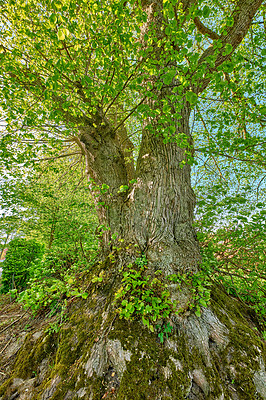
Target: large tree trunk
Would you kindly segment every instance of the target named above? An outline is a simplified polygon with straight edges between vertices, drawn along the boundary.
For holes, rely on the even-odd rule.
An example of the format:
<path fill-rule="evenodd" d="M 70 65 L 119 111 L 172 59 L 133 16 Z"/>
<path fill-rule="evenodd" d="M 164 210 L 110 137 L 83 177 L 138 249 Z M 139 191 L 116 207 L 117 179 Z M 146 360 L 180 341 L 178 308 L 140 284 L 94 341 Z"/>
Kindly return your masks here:
<path fill-rule="evenodd" d="M 193 214 L 195 203 L 195 196 L 191 187 L 190 174 L 190 166 L 186 162 L 185 151 L 174 142 L 165 143 L 162 137 L 144 130 L 141 147 L 134 177 L 134 184 L 130 183 L 122 153 L 116 141 L 105 138 L 105 144 L 93 149 L 87 132 L 82 134 L 81 138 L 87 159 L 88 171 L 93 171 L 93 177 L 98 184 L 96 200 L 100 225 L 103 229 L 102 242 L 105 256 L 112 248 L 112 236 L 123 240 L 126 246 L 130 244 L 136 244 L 141 252 L 146 254 L 155 269 L 161 269 L 165 272 L 172 273 L 180 271 L 197 271 L 200 260 L 199 248 L 193 226 Z M 179 130 L 187 135 L 191 141 L 189 133 L 189 106 L 183 108 L 183 117 L 180 124 Z M 100 190 L 103 184 L 107 185 L 108 189 Z"/>
<path fill-rule="evenodd" d="M 213 288 L 210 306 L 202 308 L 200 317 L 195 315 L 193 307 L 189 307 L 193 298 L 192 288 L 185 281 L 180 285 L 168 283 L 167 276 L 173 274 L 195 274 L 200 268 L 200 253 L 192 223 L 195 199 L 190 180 L 190 167 L 186 159 L 186 150 L 191 151 L 192 140 L 189 131 L 189 105 L 184 101 L 180 111 L 181 118 L 178 122 L 175 134 L 184 133 L 190 145 L 189 149 L 181 148 L 171 139 L 166 144 L 158 131 L 156 135 L 147 129 L 147 121 L 144 121 L 142 142 L 135 170 L 125 162 L 126 149 L 121 138 L 126 132 L 117 130 L 99 107 L 92 118 L 85 118 L 77 141 L 86 159 L 87 171 L 96 200 L 102 236 L 102 260 L 85 278 L 89 296 L 87 300 L 74 302 L 68 311 L 68 321 L 62 325 L 60 332 L 54 335 L 43 332 L 29 334 L 16 358 L 12 373 L 0 390 L 0 400 L 59 400 L 78 399 L 95 400 L 106 399 L 129 400 L 180 400 L 184 399 L 201 400 L 243 400 L 266 399 L 265 354 L 262 341 L 254 330 L 255 326 L 248 311 L 236 301 L 228 297 L 221 288 Z M 123 274 L 132 264 L 137 272 L 136 257 L 145 256 L 148 264 L 142 278 L 153 279 L 159 272 L 160 280 L 157 297 L 162 293 L 162 285 L 169 291 L 173 312 L 167 317 L 158 318 L 156 332 L 151 332 L 143 323 L 140 314 L 132 314 L 130 320 L 120 319 L 117 310 L 120 302 L 115 302 L 115 294 L 123 289 Z M 162 34 L 161 0 L 153 1 L 148 0 L 141 2 L 149 17 L 142 33 L 152 22 L 156 11 L 157 35 Z M 261 1 L 242 0 L 250 11 L 246 20 L 250 21 Z M 241 25 L 241 34 L 230 27 L 233 47 L 239 44 L 246 28 Z M 173 329 L 162 344 L 158 337 L 169 326 Z M 198 92 L 208 85 L 206 79 L 196 88 Z M 183 0 L 184 10 L 195 2 Z M 212 53 L 211 49 L 202 57 L 202 61 Z M 162 54 L 159 48 L 154 60 Z"/>
<path fill-rule="evenodd" d="M 181 162 L 186 161 L 185 154 L 185 149 L 179 148 L 177 144 L 172 142 L 164 143 L 163 137 L 154 134 L 144 130 L 141 147 L 134 176 L 128 176 L 128 171 L 118 139 L 114 134 L 111 125 L 107 133 L 97 133 L 97 137 L 101 138 L 98 142 L 95 138 L 95 131 L 88 128 L 82 132 L 80 140 L 86 158 L 88 175 L 94 179 L 92 186 L 96 192 L 96 202 L 100 224 L 103 230 L 102 242 L 106 253 L 110 252 L 112 244 L 110 237 L 114 236 L 125 241 L 127 245 L 131 243 L 138 245 L 140 250 L 146 254 L 151 261 L 165 271 L 197 270 L 200 259 L 198 246 L 195 233 L 192 225 L 195 202 L 195 196 L 191 187 L 190 174 L 190 166 Z M 179 127 L 179 131 L 186 134 L 191 141 L 189 130 L 189 106 L 183 108 L 183 117 Z M 130 184 L 131 177 L 136 181 Z M 106 185 L 107 189 L 100 189 Z"/>
<path fill-rule="evenodd" d="M 190 167 L 187 163 L 182 165 L 182 161 L 186 162 L 185 150 L 180 148 L 174 142 L 164 143 L 163 136 L 157 136 L 144 130 L 136 171 L 137 182 L 129 195 L 127 215 L 127 231 L 131 237 L 135 238 L 140 247 L 147 255 L 149 261 L 167 273 L 187 270 L 196 271 L 200 260 L 199 249 L 192 223 L 195 203 L 195 196 L 191 187 L 190 174 Z M 189 108 L 184 108 L 179 131 L 189 136 Z"/>

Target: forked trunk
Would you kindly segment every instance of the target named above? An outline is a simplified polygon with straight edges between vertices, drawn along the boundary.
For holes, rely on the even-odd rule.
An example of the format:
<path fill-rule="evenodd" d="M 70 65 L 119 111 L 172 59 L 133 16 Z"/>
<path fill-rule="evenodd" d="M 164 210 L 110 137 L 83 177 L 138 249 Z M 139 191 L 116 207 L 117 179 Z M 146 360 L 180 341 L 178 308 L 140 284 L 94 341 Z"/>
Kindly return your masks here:
<path fill-rule="evenodd" d="M 144 128 L 141 146 L 135 171 L 131 167 L 129 172 L 117 135 L 111 125 L 104 131 L 99 130 L 96 137 L 95 130 L 88 127 L 82 131 L 80 142 L 86 157 L 88 177 L 94 180 L 91 186 L 94 192 L 100 225 L 103 254 L 107 257 L 117 240 L 122 240 L 127 244 L 138 245 L 139 249 L 146 255 L 155 268 L 173 273 L 180 271 L 197 271 L 200 260 L 199 248 L 193 226 L 193 213 L 195 205 L 195 196 L 191 186 L 190 169 L 186 156 L 188 149 L 179 147 L 176 139 L 180 133 L 186 137 L 192 148 L 192 139 L 189 132 L 189 120 L 190 110 L 187 103 L 180 113 L 183 117 L 179 120 L 174 137 L 166 143 L 162 136 L 150 132 Z"/>
<path fill-rule="evenodd" d="M 58 333 L 47 332 L 43 326 L 38 332 L 29 333 L 16 357 L 7 347 L 8 362 L 14 363 L 9 379 L 0 387 L 0 400 L 41 400 L 104 400 L 245 400 L 266 399 L 265 353 L 262 341 L 256 333 L 256 326 L 249 311 L 241 304 L 227 296 L 221 288 L 213 288 L 210 306 L 202 307 L 200 316 L 195 315 L 191 275 L 199 269 L 199 249 L 192 223 L 194 196 L 190 182 L 190 168 L 187 163 L 181 168 L 186 152 L 174 143 L 164 143 L 162 139 L 145 130 L 135 175 L 136 182 L 129 184 L 128 173 L 118 139 L 113 135 L 101 136 L 106 146 L 91 145 L 91 135 L 86 131 L 81 138 L 89 172 L 93 171 L 97 202 L 105 203 L 99 205 L 99 214 L 102 224 L 111 229 L 104 230 L 103 241 L 107 257 L 92 269 L 84 279 L 88 300 L 78 300 L 69 307 L 66 321 Z M 184 108 L 181 128 L 189 137 L 188 126 L 189 111 Z M 180 283 L 170 282 L 167 277 L 176 273 L 186 274 L 186 279 Z M 102 164 L 107 149 L 109 158 Z M 154 333 L 144 325 L 153 325 Z M 117 235 L 117 239 L 112 239 L 110 235 Z M 166 307 L 164 299 L 169 300 Z"/>

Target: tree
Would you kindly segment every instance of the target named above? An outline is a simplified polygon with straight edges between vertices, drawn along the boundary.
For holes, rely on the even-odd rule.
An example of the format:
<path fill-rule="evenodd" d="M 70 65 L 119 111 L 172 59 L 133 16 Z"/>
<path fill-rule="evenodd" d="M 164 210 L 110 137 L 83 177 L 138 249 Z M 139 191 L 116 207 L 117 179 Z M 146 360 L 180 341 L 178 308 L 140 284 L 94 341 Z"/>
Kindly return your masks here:
<path fill-rule="evenodd" d="M 3 275 L 1 285 L 2 283 L 1 291 L 4 293 L 8 292 L 11 289 L 22 290 L 26 285 L 30 275 L 30 268 L 31 266 L 37 258 L 41 258 L 43 254 L 43 246 L 33 240 L 29 241 L 21 238 L 15 238 L 10 242 L 9 247 L 6 258 L 3 265 Z"/>
<path fill-rule="evenodd" d="M 247 124 L 256 123 L 264 124 L 265 107 L 261 101 L 259 84 L 253 97 L 239 80 L 239 72 L 246 61 L 245 46 L 252 44 L 258 53 L 255 71 L 260 81 L 265 52 L 259 47 L 263 36 L 264 7 L 261 0 L 217 1 L 208 2 L 189 0 L 174 1 L 150 0 L 122 2 L 118 1 L 38 2 L 33 1 L 2 2 L 2 25 L 4 29 L 2 46 L 2 107 L 7 125 L 1 150 L 15 162 L 30 164 L 29 155 L 38 159 L 41 143 L 45 144 L 53 157 L 60 144 L 55 140 L 59 131 L 64 140 L 77 145 L 86 159 L 86 170 L 96 201 L 102 236 L 102 263 L 95 267 L 93 282 L 96 286 L 96 303 L 92 295 L 89 305 L 101 321 L 93 331 L 96 336 L 82 356 L 84 380 L 83 386 L 77 383 L 70 395 L 78 396 L 78 389 L 84 390 L 88 398 L 146 399 L 165 398 L 216 399 L 265 397 L 263 365 L 260 341 L 239 314 L 239 308 L 216 287 L 210 306 L 208 292 L 202 281 L 201 255 L 193 225 L 195 196 L 191 187 L 190 173 L 194 158 L 194 147 L 189 123 L 192 109 L 196 106 L 199 97 L 218 92 L 225 103 L 231 97 L 237 100 L 242 111 L 240 131 L 246 135 Z M 160 340 L 172 332 L 172 337 L 162 345 L 145 331 L 145 324 L 153 331 L 156 327 Z M 70 390 L 64 380 L 54 385 L 54 393 Z M 126 123 L 134 116 L 137 129 L 129 134 Z M 62 364 L 63 372 L 58 373 L 58 379 L 64 379 L 64 356 L 60 353 L 56 361 Z M 248 34 L 254 22 L 258 46 Z M 137 144 L 136 130 L 142 130 L 139 150 L 134 148 Z M 115 318 L 117 309 L 129 322 L 122 322 Z M 12 136 L 16 138 L 16 157 L 11 146 Z M 256 108 L 256 121 L 251 119 L 251 105 Z M 212 132 L 219 140 L 220 131 L 215 127 Z M 150 341 L 150 347 L 140 339 L 142 335 Z M 228 145 L 223 139 L 219 152 Z M 102 302 L 105 315 L 96 304 Z M 245 143 L 255 145 L 250 137 Z M 246 140 L 244 136 L 236 145 Z"/>
<path fill-rule="evenodd" d="M 97 221 L 92 199 L 88 191 L 88 184 L 84 185 L 86 175 L 80 172 L 83 168 L 80 155 L 67 158 L 61 158 L 42 163 L 42 171 L 33 169 L 23 172 L 23 179 L 17 167 L 12 169 L 13 179 L 8 179 L 2 183 L 2 200 L 5 213 L 1 218 L 1 232 L 4 239 L 2 247 L 4 248 L 11 239 L 12 235 L 38 240 L 48 248 L 55 247 L 58 252 L 73 251 L 80 254 L 88 260 L 91 256 L 94 257 L 97 247 L 97 240 L 95 236 Z"/>
<path fill-rule="evenodd" d="M 70 160 L 54 160 L 50 161 L 45 170 L 40 174 L 32 172 L 31 176 L 28 176 L 27 183 L 22 184 L 18 183 L 16 199 L 20 198 L 22 205 L 21 217 L 25 220 L 21 229 L 27 238 L 35 238 L 44 243 L 47 249 L 55 248 L 58 252 L 74 252 L 88 258 L 94 253 L 97 247 L 97 242 L 94 236 L 97 224 L 97 217 L 94 210 L 93 202 L 89 194 L 87 185 L 84 185 L 85 177 L 80 174 L 80 157 L 70 157 Z"/>

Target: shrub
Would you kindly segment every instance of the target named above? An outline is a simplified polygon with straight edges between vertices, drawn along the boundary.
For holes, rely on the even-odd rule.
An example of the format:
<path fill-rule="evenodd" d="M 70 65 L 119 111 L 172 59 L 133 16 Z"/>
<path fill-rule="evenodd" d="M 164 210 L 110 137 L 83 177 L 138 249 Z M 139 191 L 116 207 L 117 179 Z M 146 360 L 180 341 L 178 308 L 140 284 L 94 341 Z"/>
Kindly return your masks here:
<path fill-rule="evenodd" d="M 16 289 L 19 291 L 25 288 L 31 274 L 31 266 L 36 263 L 38 259 L 42 257 L 44 250 L 44 246 L 34 240 L 27 240 L 23 238 L 15 238 L 9 243 L 5 261 L 3 262 L 3 266 L 2 283 L 1 292 L 4 293 L 8 292 L 9 290 Z"/>

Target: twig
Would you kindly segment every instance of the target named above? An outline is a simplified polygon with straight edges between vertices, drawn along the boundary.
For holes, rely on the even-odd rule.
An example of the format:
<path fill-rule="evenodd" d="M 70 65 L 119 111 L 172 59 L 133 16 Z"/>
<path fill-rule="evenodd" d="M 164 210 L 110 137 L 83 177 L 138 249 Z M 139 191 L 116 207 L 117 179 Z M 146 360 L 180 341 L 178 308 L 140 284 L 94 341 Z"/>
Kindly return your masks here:
<path fill-rule="evenodd" d="M 21 317 L 14 321 L 10 324 L 0 331 L 0 334 L 16 323 L 24 316 L 27 314 L 27 310 Z"/>
<path fill-rule="evenodd" d="M 0 352 L 1 355 L 7 347 L 11 341 L 13 337 L 11 337 L 9 341 L 8 341 L 4 347 Z"/>
<path fill-rule="evenodd" d="M 147 97 L 146 95 L 131 111 L 119 124 L 114 130 L 115 133 L 123 124 L 136 110 L 146 99 Z"/>
<path fill-rule="evenodd" d="M 14 298 L 10 303 L 5 306 L 3 310 L 0 310 L 3 312 L 12 304 L 16 301 L 15 300 Z"/>
<path fill-rule="evenodd" d="M 49 157 L 41 159 L 35 159 L 33 160 L 34 162 L 47 161 L 61 158 L 70 156 L 74 155 L 81 154 L 80 152 L 76 152 L 72 153 L 64 154 L 52 157 Z"/>
<path fill-rule="evenodd" d="M 115 322 L 116 319 L 118 314 L 116 314 L 111 323 L 109 327 L 109 328 L 105 334 L 105 337 L 106 339 L 112 327 L 114 322 Z"/>

